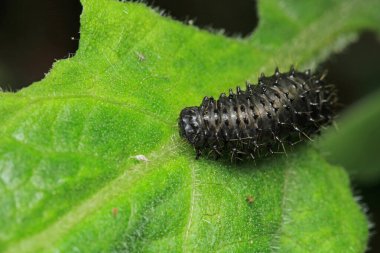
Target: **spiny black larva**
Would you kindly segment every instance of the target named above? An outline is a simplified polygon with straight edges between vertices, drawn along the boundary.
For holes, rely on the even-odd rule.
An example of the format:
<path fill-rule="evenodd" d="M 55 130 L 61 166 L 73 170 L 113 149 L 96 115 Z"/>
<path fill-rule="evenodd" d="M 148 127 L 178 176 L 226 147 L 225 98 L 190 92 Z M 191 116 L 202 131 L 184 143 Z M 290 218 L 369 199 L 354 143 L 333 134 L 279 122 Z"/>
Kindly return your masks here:
<path fill-rule="evenodd" d="M 286 153 L 286 147 L 291 146 L 320 132 L 321 128 L 332 123 L 335 115 L 337 99 L 335 86 L 324 81 L 325 75 L 311 74 L 310 70 L 300 72 L 291 67 L 288 73 L 280 73 L 277 67 L 273 76 L 266 77 L 262 73 L 257 85 L 247 83 L 245 92 L 237 86 L 235 95 L 231 88 L 228 95 L 222 93 L 218 100 L 206 96 L 199 107 L 186 107 L 181 111 L 179 120 L 180 136 L 186 139 L 196 149 L 196 160 L 203 154 L 216 158 L 228 156 L 233 160 L 253 159 L 275 153 Z"/>

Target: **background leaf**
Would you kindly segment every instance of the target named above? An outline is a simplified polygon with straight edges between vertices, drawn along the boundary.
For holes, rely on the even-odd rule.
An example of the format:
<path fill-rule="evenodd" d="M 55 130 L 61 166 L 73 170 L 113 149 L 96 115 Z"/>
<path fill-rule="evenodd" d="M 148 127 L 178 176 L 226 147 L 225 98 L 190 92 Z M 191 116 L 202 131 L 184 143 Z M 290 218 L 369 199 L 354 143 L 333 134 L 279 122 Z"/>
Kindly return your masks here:
<path fill-rule="evenodd" d="M 271 72 L 275 65 L 285 68 L 295 62 L 299 68 L 314 66 L 332 52 L 341 49 L 356 38 L 356 32 L 362 29 L 379 29 L 378 2 L 346 1 L 288 2 L 262 1 L 259 6 L 261 15 L 259 28 L 250 39 L 229 39 L 164 18 L 142 4 L 85 0 L 83 4 L 80 47 L 75 57 L 57 62 L 45 79 L 15 94 L 0 93 L 1 126 L 0 155 L 0 218 L 0 249 L 6 252 L 81 251 L 89 252 L 110 251 L 268 251 L 275 248 L 284 251 L 358 252 L 364 250 L 368 236 L 366 219 L 352 197 L 346 174 L 339 168 L 329 166 L 313 148 L 291 154 L 289 158 L 274 158 L 257 166 L 247 163 L 240 167 L 208 160 L 195 161 L 192 149 L 178 138 L 176 123 L 179 110 L 185 106 L 199 104 L 203 94 L 217 95 L 233 85 L 241 84 L 247 79 L 255 82 L 260 71 Z M 152 161 L 144 165 L 130 157 L 142 153 Z M 255 200 L 250 205 L 245 199 L 251 195 Z"/>
<path fill-rule="evenodd" d="M 376 134 L 380 128 L 380 108 L 379 104 L 380 98 L 380 90 L 360 101 L 352 108 L 344 114 L 338 122 L 338 131 L 332 129 L 324 135 L 319 144 L 319 148 L 325 152 L 325 156 L 333 163 L 346 167 L 352 175 L 357 181 L 372 184 L 379 180 L 380 176 L 380 159 L 377 150 L 377 146 L 380 141 L 380 136 Z M 339 127 L 341 125 L 344 127 Z"/>

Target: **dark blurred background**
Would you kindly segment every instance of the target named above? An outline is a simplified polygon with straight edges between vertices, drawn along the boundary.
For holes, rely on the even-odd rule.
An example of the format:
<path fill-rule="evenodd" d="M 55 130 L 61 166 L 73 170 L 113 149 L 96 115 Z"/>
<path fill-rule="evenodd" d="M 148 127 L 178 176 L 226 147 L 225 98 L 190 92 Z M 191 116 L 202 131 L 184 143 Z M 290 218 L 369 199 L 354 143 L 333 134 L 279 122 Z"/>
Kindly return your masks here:
<path fill-rule="evenodd" d="M 0 0 L 0 87 L 6 90 L 16 91 L 36 81 L 41 80 L 51 67 L 54 61 L 71 56 L 75 53 L 78 47 L 79 35 L 79 19 L 82 8 L 78 0 L 41 0 L 37 1 L 15 0 Z M 328 80 L 338 85 L 340 99 L 344 106 L 343 111 L 359 101 L 367 95 L 377 90 L 379 81 L 378 76 L 380 72 L 380 43 L 378 38 L 370 32 L 363 32 L 358 41 L 339 54 L 333 55 L 325 62 L 321 64 L 321 69 L 328 69 Z M 192 20 L 194 24 L 208 30 L 218 30 L 223 29 L 228 36 L 249 36 L 254 30 L 259 22 L 257 14 L 256 4 L 254 0 L 236 0 L 232 1 L 222 0 L 149 0 L 148 3 L 163 10 L 174 18 L 186 22 Z M 353 187 L 356 194 L 362 196 L 362 202 L 368 206 L 370 217 L 375 224 L 380 224 L 380 183 L 373 183 L 369 186 L 353 180 Z M 370 252 L 380 252 L 380 235 L 375 233 L 370 242 Z"/>
<path fill-rule="evenodd" d="M 82 9 L 79 1 L 69 0 L 41 0 L 37 1 L 17 0 L 0 0 L 0 86 L 6 89 L 17 90 L 43 78 L 45 73 L 47 73 L 55 60 L 65 58 L 76 51 L 78 47 L 79 29 L 79 17 Z"/>

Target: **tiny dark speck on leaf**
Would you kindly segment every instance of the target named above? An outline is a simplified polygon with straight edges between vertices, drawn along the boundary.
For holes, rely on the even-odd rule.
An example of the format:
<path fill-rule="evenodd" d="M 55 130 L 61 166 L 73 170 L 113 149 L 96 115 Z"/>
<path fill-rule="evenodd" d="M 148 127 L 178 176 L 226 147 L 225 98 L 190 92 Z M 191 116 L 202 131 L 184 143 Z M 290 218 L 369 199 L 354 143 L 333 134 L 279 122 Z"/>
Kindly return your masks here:
<path fill-rule="evenodd" d="M 251 195 L 250 195 L 246 197 L 246 200 L 248 204 L 252 204 L 254 201 L 254 197 Z"/>
<path fill-rule="evenodd" d="M 113 217 L 117 217 L 119 210 L 119 209 L 115 207 L 113 208 L 112 209 L 112 213 Z"/>

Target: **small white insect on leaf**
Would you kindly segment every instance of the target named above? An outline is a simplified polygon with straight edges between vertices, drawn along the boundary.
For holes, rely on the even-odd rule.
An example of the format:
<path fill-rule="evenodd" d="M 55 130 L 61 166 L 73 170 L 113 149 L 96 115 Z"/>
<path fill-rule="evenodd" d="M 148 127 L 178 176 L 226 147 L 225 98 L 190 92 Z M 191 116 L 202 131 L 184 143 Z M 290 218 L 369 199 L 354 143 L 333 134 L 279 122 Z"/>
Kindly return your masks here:
<path fill-rule="evenodd" d="M 139 154 L 141 155 L 131 156 L 130 158 L 136 159 L 136 160 L 144 162 L 148 162 L 150 161 L 146 156 Z"/>
<path fill-rule="evenodd" d="M 144 54 L 140 52 L 136 52 L 136 57 L 137 55 L 138 60 L 142 62 L 143 60 L 144 62 L 146 58 Z"/>

